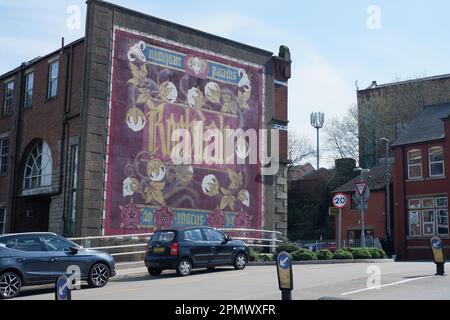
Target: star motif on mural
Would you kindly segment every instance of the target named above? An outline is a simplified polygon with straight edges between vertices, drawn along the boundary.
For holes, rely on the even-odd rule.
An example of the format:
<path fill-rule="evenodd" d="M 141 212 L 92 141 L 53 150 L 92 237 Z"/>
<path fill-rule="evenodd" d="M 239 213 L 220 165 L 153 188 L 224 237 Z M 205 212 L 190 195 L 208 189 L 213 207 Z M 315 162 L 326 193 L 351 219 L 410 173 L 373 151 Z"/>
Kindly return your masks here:
<path fill-rule="evenodd" d="M 134 199 L 131 199 L 129 204 L 125 206 L 119 206 L 119 207 L 121 211 L 122 222 L 121 227 L 123 229 L 140 229 L 140 211 L 135 204 L 133 200 Z"/>
<path fill-rule="evenodd" d="M 156 210 L 155 217 L 155 229 L 157 230 L 169 228 L 172 226 L 174 215 L 169 209 L 166 205 L 160 209 Z"/>
<path fill-rule="evenodd" d="M 250 228 L 251 224 L 252 217 L 243 209 L 242 207 L 238 215 L 235 216 L 234 223 L 236 228 Z"/>
<path fill-rule="evenodd" d="M 208 218 L 208 225 L 215 228 L 224 228 L 225 226 L 225 215 L 221 210 L 217 209 L 216 209 L 209 213 Z"/>

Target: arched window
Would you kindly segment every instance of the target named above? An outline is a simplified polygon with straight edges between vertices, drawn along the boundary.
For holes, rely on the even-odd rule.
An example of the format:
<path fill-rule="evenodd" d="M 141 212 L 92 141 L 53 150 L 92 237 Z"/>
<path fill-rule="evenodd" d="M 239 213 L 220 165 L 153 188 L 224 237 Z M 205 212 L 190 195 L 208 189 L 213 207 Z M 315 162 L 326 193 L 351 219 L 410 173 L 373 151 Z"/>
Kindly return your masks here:
<path fill-rule="evenodd" d="M 34 145 L 29 155 L 25 166 L 24 173 L 24 180 L 23 187 L 24 191 L 29 190 L 37 189 L 47 187 L 51 187 L 52 181 L 52 158 L 50 149 L 47 143 L 42 140 Z"/>

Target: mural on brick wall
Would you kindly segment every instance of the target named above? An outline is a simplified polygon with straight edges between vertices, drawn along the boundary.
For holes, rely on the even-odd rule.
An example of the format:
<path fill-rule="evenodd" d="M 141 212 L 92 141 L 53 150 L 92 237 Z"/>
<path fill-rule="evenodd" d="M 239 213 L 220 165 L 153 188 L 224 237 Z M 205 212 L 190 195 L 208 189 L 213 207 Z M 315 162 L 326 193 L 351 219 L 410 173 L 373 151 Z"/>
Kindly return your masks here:
<path fill-rule="evenodd" d="M 162 228 L 197 225 L 224 228 L 262 228 L 262 188 L 259 164 L 251 165 L 204 163 L 175 165 L 171 157 L 174 144 L 171 139 L 173 131 L 180 128 L 188 130 L 195 135 L 194 123 L 202 123 L 203 130 L 214 129 L 260 129 L 262 121 L 264 71 L 263 67 L 151 36 L 137 33 L 116 27 L 114 33 L 111 91 L 105 197 L 105 234 L 129 234 L 154 231 Z M 244 145 L 237 143 L 235 151 L 237 157 L 246 158 L 245 140 Z"/>

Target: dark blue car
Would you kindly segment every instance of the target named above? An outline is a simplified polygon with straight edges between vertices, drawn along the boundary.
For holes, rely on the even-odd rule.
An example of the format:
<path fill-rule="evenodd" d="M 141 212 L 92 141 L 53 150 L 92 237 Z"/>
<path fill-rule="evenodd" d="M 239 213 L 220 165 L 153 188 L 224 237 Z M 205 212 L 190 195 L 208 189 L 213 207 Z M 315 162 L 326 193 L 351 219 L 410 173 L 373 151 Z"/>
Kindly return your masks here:
<path fill-rule="evenodd" d="M 115 276 L 115 263 L 113 257 L 107 253 L 85 249 L 74 243 L 62 237 L 52 233 L 26 233 L 0 236 L 0 299 L 16 298 L 23 286 L 48 284 L 54 283 L 60 275 L 67 274 L 71 267 L 79 267 L 81 274 L 81 280 L 86 281 L 92 287 L 102 287 L 106 285 L 111 277 Z"/>
<path fill-rule="evenodd" d="M 205 227 L 191 227 L 187 228 L 182 228 L 157 231 L 149 241 L 147 251 L 145 258 L 145 264 L 148 270 L 151 275 L 159 275 L 163 270 L 170 269 L 176 270 L 179 275 L 184 276 L 189 276 L 193 268 L 205 268 L 212 269 L 218 266 L 233 266 L 238 270 L 242 270 L 247 266 L 249 255 L 249 250 L 246 244 L 242 241 L 232 239 L 221 231 L 213 228 Z"/>

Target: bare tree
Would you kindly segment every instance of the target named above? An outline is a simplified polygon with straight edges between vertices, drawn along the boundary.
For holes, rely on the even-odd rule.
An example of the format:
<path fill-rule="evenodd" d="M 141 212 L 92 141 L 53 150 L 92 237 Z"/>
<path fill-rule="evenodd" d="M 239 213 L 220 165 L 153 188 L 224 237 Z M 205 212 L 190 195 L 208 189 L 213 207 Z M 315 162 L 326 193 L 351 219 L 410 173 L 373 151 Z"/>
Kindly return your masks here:
<path fill-rule="evenodd" d="M 324 129 L 326 149 L 336 158 L 349 158 L 357 160 L 359 156 L 358 129 L 358 110 L 356 105 L 354 105 L 349 107 L 348 111 L 342 118 L 334 117 L 326 124 Z"/>
<path fill-rule="evenodd" d="M 299 135 L 293 132 L 289 132 L 288 141 L 288 159 L 290 162 L 290 167 L 296 166 L 301 164 L 307 160 L 316 153 L 308 137 Z"/>

